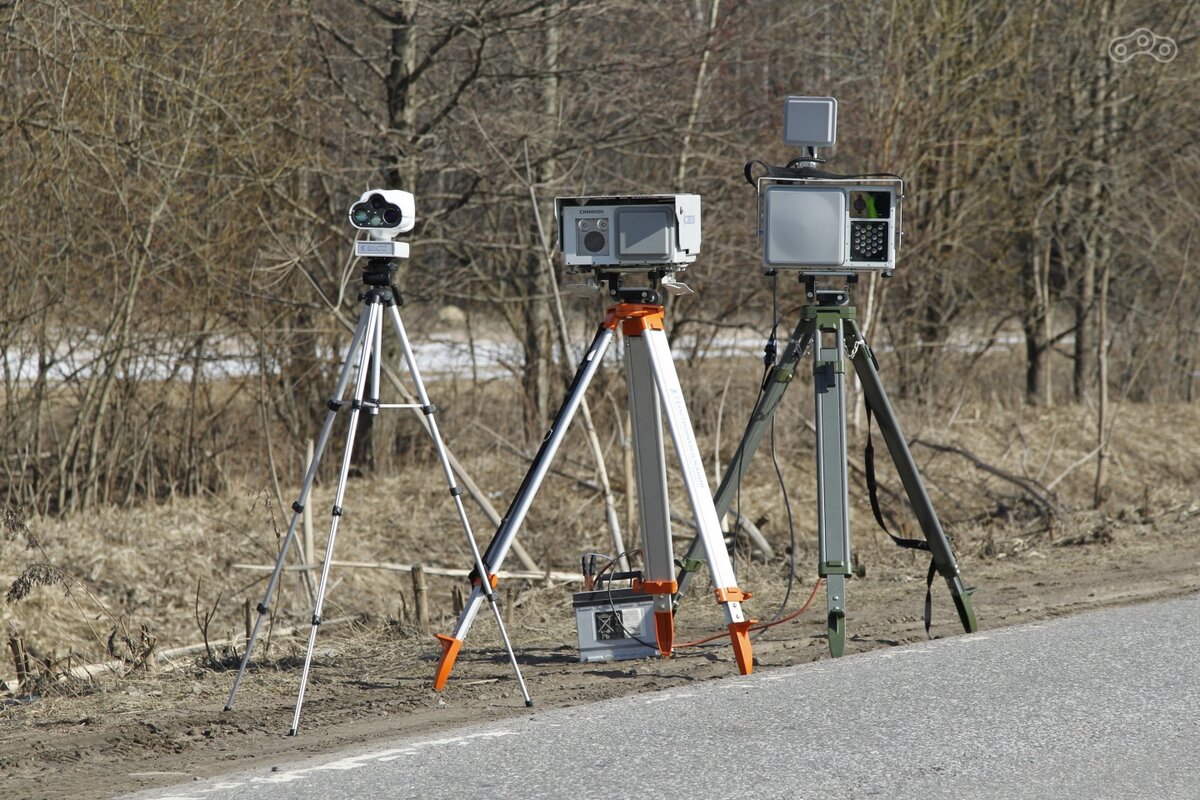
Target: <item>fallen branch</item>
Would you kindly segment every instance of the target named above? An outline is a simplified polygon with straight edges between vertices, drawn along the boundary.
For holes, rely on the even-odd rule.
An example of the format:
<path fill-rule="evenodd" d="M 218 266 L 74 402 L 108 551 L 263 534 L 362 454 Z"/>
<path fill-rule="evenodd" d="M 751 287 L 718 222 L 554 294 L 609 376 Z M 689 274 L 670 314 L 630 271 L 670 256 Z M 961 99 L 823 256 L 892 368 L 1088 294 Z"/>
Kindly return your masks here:
<path fill-rule="evenodd" d="M 1043 512 L 1057 516 L 1063 516 L 1065 511 L 1046 488 L 1035 481 L 1018 476 L 987 463 L 969 451 L 955 446 L 934 443 L 919 439 L 913 439 L 912 445 L 921 445 L 932 450 L 959 455 L 969 461 L 977 468 L 1014 485 L 1023 490 Z"/>
<path fill-rule="evenodd" d="M 583 576 L 579 573 L 556 571 L 506 571 L 502 570 L 494 574 L 501 579 L 518 579 L 556 581 L 565 583 L 582 582 Z M 402 572 L 411 572 L 414 565 L 390 562 L 364 562 L 332 560 L 330 566 L 345 568 L 374 569 Z M 464 578 L 470 574 L 471 570 L 459 568 L 442 568 L 421 565 L 426 574 L 449 577 Z M 240 564 L 233 564 L 231 568 L 252 571 L 271 572 L 275 565 Z M 307 565 L 287 565 L 283 569 L 290 572 L 320 569 L 320 565 L 311 564 Z"/>
<path fill-rule="evenodd" d="M 245 636 L 235 638 L 206 642 L 169 649 L 152 654 L 151 659 L 155 664 L 161 666 L 163 662 L 168 662 L 172 659 L 204 652 L 210 648 L 245 644 Z M 67 674 L 72 677 L 91 679 L 102 673 L 111 673 L 119 676 L 130 670 L 127 661 L 111 660 L 97 663 L 83 665 L 72 668 Z M 322 628 L 339 625 L 362 620 L 362 615 L 349 616 L 322 620 Z M 274 630 L 274 636 L 284 636 L 311 629 L 310 623 Z"/>

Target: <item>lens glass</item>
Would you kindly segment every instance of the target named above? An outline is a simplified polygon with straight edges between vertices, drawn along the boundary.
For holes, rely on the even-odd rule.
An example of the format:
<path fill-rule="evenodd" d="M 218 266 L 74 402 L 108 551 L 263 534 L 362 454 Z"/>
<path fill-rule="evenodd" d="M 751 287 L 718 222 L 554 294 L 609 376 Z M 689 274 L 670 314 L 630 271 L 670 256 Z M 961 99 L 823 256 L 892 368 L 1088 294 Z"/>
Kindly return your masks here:
<path fill-rule="evenodd" d="M 366 209 L 360 208 L 355 208 L 353 215 L 353 219 L 356 224 L 362 224 L 366 222 L 368 218 L 368 213 Z"/>
<path fill-rule="evenodd" d="M 369 202 L 372 209 L 377 210 L 381 208 L 386 204 L 381 195 L 375 194 L 369 198 Z"/>
<path fill-rule="evenodd" d="M 401 215 L 399 209 L 393 206 L 390 206 L 384 210 L 383 215 L 384 220 L 390 225 L 394 225 L 398 223 Z"/>

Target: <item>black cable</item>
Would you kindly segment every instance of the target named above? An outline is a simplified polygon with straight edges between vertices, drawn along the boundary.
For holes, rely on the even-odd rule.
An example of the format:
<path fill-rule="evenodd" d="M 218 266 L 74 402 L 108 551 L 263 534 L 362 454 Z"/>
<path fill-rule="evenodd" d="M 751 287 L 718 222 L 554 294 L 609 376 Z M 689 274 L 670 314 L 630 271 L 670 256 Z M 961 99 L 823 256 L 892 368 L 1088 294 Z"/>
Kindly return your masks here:
<path fill-rule="evenodd" d="M 643 640 L 632 630 L 626 627 L 623 617 L 617 608 L 613 594 L 613 581 L 610 577 L 607 583 L 606 596 L 610 610 L 619 622 L 622 631 L 626 637 L 632 639 L 647 648 L 658 651 L 658 642 L 651 643 Z M 611 565 L 618 563 L 622 557 L 627 557 L 639 552 L 639 550 L 622 552 L 615 557 L 608 559 L 608 565 L 599 572 L 597 578 Z M 604 554 L 597 554 L 607 558 Z"/>
<path fill-rule="evenodd" d="M 771 420 L 770 441 L 772 462 L 784 501 L 789 535 L 789 571 L 785 596 L 768 624 L 773 623 L 782 617 L 794 587 L 796 571 L 795 565 L 796 553 L 796 540 L 793 516 L 786 484 L 777 456 L 776 441 L 776 418 L 773 412 Z M 771 342 L 775 339 L 780 319 L 777 313 L 777 275 L 773 275 L 772 288 L 772 314 L 773 324 Z M 753 641 L 757 641 L 765 631 L 759 631 L 759 635 Z M 765 387 L 765 380 L 762 388 L 760 386 L 760 396 Z"/>

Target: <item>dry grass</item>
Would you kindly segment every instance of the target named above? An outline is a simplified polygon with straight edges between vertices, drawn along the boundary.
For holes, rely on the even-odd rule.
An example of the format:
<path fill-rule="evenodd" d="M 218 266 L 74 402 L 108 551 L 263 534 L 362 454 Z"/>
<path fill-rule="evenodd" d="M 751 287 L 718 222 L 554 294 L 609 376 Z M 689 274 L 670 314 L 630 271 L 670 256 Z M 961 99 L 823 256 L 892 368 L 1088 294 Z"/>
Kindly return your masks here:
<path fill-rule="evenodd" d="M 25 524 L 18 510 L 6 511 L 0 582 L 10 593 L 0 618 L 34 656 L 48 664 L 76 664 L 117 658 L 129 668 L 148 649 L 166 650 L 207 640 L 237 639 L 245 633 L 245 606 L 259 603 L 267 574 L 233 568 L 233 564 L 271 564 L 292 512 L 281 512 L 265 477 L 255 485 L 243 483 L 218 496 L 187 498 L 129 509 L 102 509 L 66 520 L 35 517 Z M 1042 408 L 969 402 L 949 406 L 900 402 L 897 407 L 907 436 L 963 448 L 985 463 L 1040 485 L 1068 508 L 1083 509 L 1092 487 L 1093 414 L 1085 407 Z M 449 567 L 469 567 L 469 553 L 432 454 L 417 438 L 394 474 L 350 480 L 334 558 L 344 560 L 413 563 Z M 1200 425 L 1200 409 L 1182 406 L 1123 407 L 1113 436 L 1112 487 L 1107 512 L 1146 515 L 1186 504 L 1200 473 L 1196 444 L 1184 433 Z M 960 552 L 990 557 L 1015 551 L 1011 539 L 1027 540 L 1032 530 L 1056 537 L 1083 535 L 1069 519 L 1046 520 L 1014 484 L 977 469 L 959 455 L 915 448 L 935 505 Z M 611 550 L 600 498 L 574 479 L 592 480 L 595 470 L 578 431 L 573 430 L 519 537 L 544 568 L 573 570 L 581 552 Z M 474 394 L 446 391 L 441 422 L 451 444 L 499 509 L 505 508 L 527 467 L 520 419 L 476 412 L 512 400 L 509 382 L 496 381 Z M 810 395 L 802 382 L 776 416 L 776 453 L 791 499 L 801 576 L 809 574 L 815 548 L 815 492 Z M 754 400 L 758 369 L 742 360 L 721 407 L 721 393 L 698 389 L 726 383 L 720 364 L 680 365 L 706 461 L 713 464 L 717 414 L 722 414 L 721 460 L 728 457 Z M 395 623 L 394 631 L 412 636 L 409 575 L 379 570 L 334 569 L 324 617 L 354 616 Z M 743 568 L 768 570 L 761 583 L 782 586 L 772 577 L 786 573 L 787 518 L 766 445 L 743 481 L 739 504 L 778 548 L 779 563 Z M 616 491 L 624 490 L 615 410 L 624 408 L 623 385 L 606 378 L 589 394 Z M 562 589 L 515 583 L 515 604 L 527 626 L 546 625 L 566 594 Z M 893 558 L 871 521 L 862 481 L 852 476 L 856 545 L 861 555 L 877 562 Z M 312 609 L 298 573 L 287 573 L 274 606 L 280 627 L 303 622 Z M 311 500 L 318 549 L 323 547 L 332 501 L 332 455 Z M 902 505 L 891 492 L 900 488 L 876 432 L 878 470 L 891 519 L 909 534 Z M 451 624 L 453 579 L 430 577 L 431 605 L 437 630 Z M 494 530 L 473 505 L 469 509 L 481 546 Z M 864 431 L 851 429 L 851 461 L 861 465 Z M 286 503 L 296 490 L 299 469 L 280 476 Z M 672 468 L 671 491 L 678 504 L 686 496 Z M 11 687 L 17 684 L 11 663 L 0 674 Z M 236 648 L 215 654 L 218 660 L 236 655 Z M 636 538 L 626 531 L 627 548 L 636 548 Z"/>

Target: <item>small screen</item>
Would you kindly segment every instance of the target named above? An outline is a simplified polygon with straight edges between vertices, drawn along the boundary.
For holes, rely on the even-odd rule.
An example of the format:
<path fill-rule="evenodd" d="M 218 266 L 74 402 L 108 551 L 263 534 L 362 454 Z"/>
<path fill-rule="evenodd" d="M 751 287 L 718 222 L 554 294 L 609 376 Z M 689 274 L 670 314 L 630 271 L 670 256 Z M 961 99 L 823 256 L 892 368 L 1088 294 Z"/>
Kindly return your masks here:
<path fill-rule="evenodd" d="M 617 257 L 664 258 L 671 253 L 670 240 L 672 233 L 672 207 L 660 206 L 619 208 L 616 213 L 617 241 Z"/>

